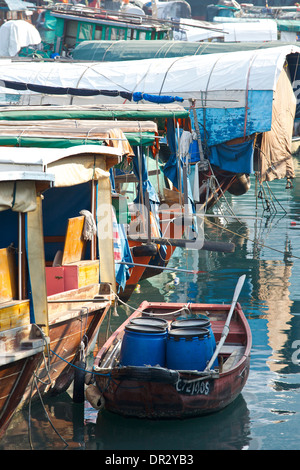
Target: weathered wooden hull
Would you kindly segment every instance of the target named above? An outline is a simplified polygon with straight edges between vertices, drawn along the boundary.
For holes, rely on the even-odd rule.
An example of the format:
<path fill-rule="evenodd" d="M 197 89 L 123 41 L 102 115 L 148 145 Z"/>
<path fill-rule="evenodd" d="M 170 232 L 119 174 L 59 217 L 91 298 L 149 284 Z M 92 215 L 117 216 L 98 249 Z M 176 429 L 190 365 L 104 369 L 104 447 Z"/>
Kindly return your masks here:
<path fill-rule="evenodd" d="M 153 367 L 143 368 L 135 367 L 131 368 L 113 367 L 101 373 L 101 361 L 122 336 L 125 325 L 140 314 L 136 312 L 117 330 L 99 352 L 95 361 L 95 380 L 97 389 L 101 392 L 105 402 L 105 408 L 112 412 L 125 416 L 154 419 L 180 419 L 209 414 L 219 411 L 231 403 L 241 392 L 248 378 L 250 366 L 251 334 L 250 328 L 239 304 L 237 304 L 223 351 L 219 357 L 219 371 L 215 374 L 204 374 L 186 371 L 172 371 L 162 368 L 155 372 Z M 204 313 L 209 310 L 211 317 L 211 323 L 216 341 L 220 340 L 226 318 L 231 305 L 199 304 L 188 304 L 189 313 Z M 164 316 L 169 312 L 176 311 L 180 308 L 185 308 L 184 304 L 165 304 L 143 302 L 138 310 L 153 312 L 160 310 Z M 243 352 L 228 370 L 224 366 L 229 356 L 229 348 L 242 348 Z"/>
<path fill-rule="evenodd" d="M 208 179 L 212 177 L 212 173 L 209 171 L 208 173 L 204 172 L 199 172 L 199 179 L 201 183 L 199 190 L 200 196 L 200 204 L 204 204 L 206 207 L 206 209 L 212 208 L 220 199 L 227 191 L 233 194 L 237 191 L 236 195 L 244 194 L 249 188 L 244 184 L 240 180 L 240 176 L 236 174 L 227 171 L 223 171 L 216 168 L 214 168 L 214 175 L 216 179 L 213 189 L 211 187 L 207 192 L 207 183 Z"/>
<path fill-rule="evenodd" d="M 36 340 L 39 344 L 34 346 L 31 337 L 32 328 L 30 325 L 25 327 L 11 329 L 5 332 L 1 332 L 1 344 L 5 346 L 5 354 L 2 348 L 0 360 L 0 438 L 3 436 L 7 428 L 14 413 L 18 408 L 23 399 L 24 394 L 31 380 L 34 373 L 37 369 L 42 361 L 44 348 L 45 346 L 41 340 Z M 27 346 L 22 347 L 22 343 L 28 341 Z"/>
<path fill-rule="evenodd" d="M 147 381 L 107 379 L 98 379 L 99 387 L 104 390 L 105 408 L 110 411 L 124 416 L 153 419 L 180 419 L 205 415 L 219 411 L 234 401 L 241 392 L 247 380 L 250 367 L 250 359 L 249 357 L 232 373 L 223 374 L 221 378 L 199 379 L 195 382 L 193 377 L 181 374 L 177 383 L 173 385 Z"/>
<path fill-rule="evenodd" d="M 84 288 L 53 295 L 48 297 L 49 307 L 49 330 L 50 346 L 49 344 L 50 356 L 45 363 L 44 360 L 37 372 L 37 376 L 40 380 L 36 381 L 40 394 L 57 395 L 67 390 L 74 378 L 74 365 L 76 361 L 80 359 L 81 343 L 84 342 L 85 353 L 87 353 L 109 309 L 111 304 L 110 300 L 104 300 L 100 303 L 84 302 L 84 299 L 93 298 L 99 291 L 99 285 L 95 285 L 94 287 L 88 286 Z M 36 387 L 33 387 L 32 394 L 32 398 L 37 395 Z M 28 399 L 31 390 L 28 388 L 25 397 Z M 73 302 L 75 299 L 83 301 L 77 303 Z"/>

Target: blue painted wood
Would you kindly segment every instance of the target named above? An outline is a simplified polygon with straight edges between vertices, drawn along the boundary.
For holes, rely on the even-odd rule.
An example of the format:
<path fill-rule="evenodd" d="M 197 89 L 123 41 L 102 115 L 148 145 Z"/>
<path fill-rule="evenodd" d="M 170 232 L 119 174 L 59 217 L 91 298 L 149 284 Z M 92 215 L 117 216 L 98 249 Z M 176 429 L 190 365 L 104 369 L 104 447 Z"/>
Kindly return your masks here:
<path fill-rule="evenodd" d="M 207 108 L 203 109 L 197 108 L 197 116 L 199 124 L 202 142 L 205 142 L 209 147 L 215 145 L 226 142 L 233 139 L 239 138 L 244 136 L 245 118 L 245 107 L 240 108 L 231 108 L 223 109 L 213 108 Z M 271 130 L 272 115 L 273 92 L 269 90 L 265 91 L 256 91 L 250 90 L 248 93 L 248 107 L 246 129 L 246 135 L 250 135 L 257 132 L 265 132 Z M 192 125 L 194 128 L 194 119 L 192 111 L 190 114 Z"/>

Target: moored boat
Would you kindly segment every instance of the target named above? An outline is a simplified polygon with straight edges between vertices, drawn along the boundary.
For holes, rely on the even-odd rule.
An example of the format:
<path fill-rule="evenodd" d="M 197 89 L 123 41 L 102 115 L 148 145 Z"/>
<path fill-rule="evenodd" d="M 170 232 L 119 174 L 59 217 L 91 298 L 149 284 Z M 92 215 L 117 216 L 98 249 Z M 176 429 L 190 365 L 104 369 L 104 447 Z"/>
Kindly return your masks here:
<path fill-rule="evenodd" d="M 178 153 L 177 132 L 190 128 L 188 111 L 180 106 L 171 104 L 157 105 L 127 105 L 48 107 L 38 106 L 18 108 L 17 114 L 14 107 L 2 107 L 0 115 L 0 141 L 1 145 L 66 147 L 70 145 L 87 144 L 102 144 L 105 140 L 109 145 L 125 147 L 128 138 L 127 152 L 123 152 L 126 169 L 122 172 L 117 168 L 112 168 L 112 182 L 113 186 L 112 201 L 118 215 L 125 214 L 124 226 L 128 226 L 128 239 L 133 263 L 124 289 L 119 295 L 124 300 L 128 300 L 139 280 L 147 278 L 159 273 L 166 267 L 176 246 L 168 242 L 173 238 L 181 239 L 185 228 L 184 223 L 175 226 L 177 220 L 182 219 L 183 207 L 187 200 L 183 193 L 188 175 L 184 178 Z M 150 212 L 151 224 L 150 233 L 145 230 L 147 218 L 143 208 L 148 191 L 151 206 L 146 209 Z M 172 143 L 172 150 L 165 142 L 160 146 L 159 142 L 162 138 Z M 136 230 L 137 222 L 136 213 L 139 213 L 140 230 Z M 152 243 L 154 237 L 158 242 Z M 130 212 L 127 205 L 131 206 Z M 164 243 L 161 237 L 163 233 Z"/>
<path fill-rule="evenodd" d="M 2 192 L 2 207 L 11 200 L 12 211 L 1 211 L 1 223 L 10 230 L 1 232 L 1 248 L 16 239 L 6 240 L 13 227 L 18 227 L 16 211 L 18 206 L 26 213 L 19 223 L 20 244 L 12 252 L 13 258 L 18 258 L 18 268 L 20 275 L 18 301 L 6 301 L 7 321 L 21 323 L 24 315 L 32 333 L 25 336 L 15 327 L 16 339 L 11 334 L 11 342 L 6 341 L 6 354 L 1 364 L 1 378 L 4 392 L 10 395 L 17 393 L 18 402 L 14 404 L 14 410 L 20 408 L 38 394 L 58 394 L 67 389 L 74 379 L 76 362 L 84 360 L 114 299 L 116 284 L 111 214 L 112 210 L 109 168 L 118 161 L 122 154 L 120 150 L 103 146 L 89 146 L 79 146 L 68 149 L 22 148 L 1 147 L 0 167 L 1 171 L 12 178 L 10 189 L 6 184 Z M 10 391 L 3 378 L 6 364 L 14 355 L 18 365 L 22 365 L 21 358 L 29 358 L 33 348 L 37 358 L 32 354 L 34 361 L 23 362 L 23 374 L 11 374 L 11 380 L 16 379 Z M 102 262 L 93 259 L 92 240 L 85 238 L 91 227 L 90 214 L 95 217 L 98 239 L 97 247 Z M 51 175 L 51 186 L 41 194 L 43 187 L 28 184 L 39 169 L 42 181 L 46 173 Z M 5 247 L 7 270 L 11 274 L 14 270 L 9 250 Z M 26 184 L 17 192 L 15 188 L 18 175 L 22 176 Z M 48 348 L 45 352 L 43 337 L 34 331 L 46 330 Z M 77 401 L 80 393 L 79 387 L 74 385 L 74 393 Z M 23 352 L 19 354 L 18 347 L 23 338 Z M 7 406 L 3 399 L 4 410 L 1 414 L 5 419 Z M 81 210 L 85 210 L 84 215 L 75 216 Z M 103 211 L 109 208 L 108 213 L 104 219 Z M 13 213 L 10 219 L 4 215 L 9 212 Z M 62 245 L 62 251 L 57 251 L 57 244 Z M 1 422 L 1 430 L 6 423 Z M 39 198 L 35 195 L 36 186 Z"/>
<path fill-rule="evenodd" d="M 294 129 L 294 121 L 298 116 L 295 95 L 299 72 L 297 59 L 300 49 L 292 45 L 265 49 L 243 51 L 242 58 L 239 51 L 215 54 L 122 61 L 106 63 L 40 63 L 30 62 L 26 68 L 19 62 L 3 61 L 3 83 L 1 91 L 4 100 L 9 98 L 19 104 L 34 103 L 57 104 L 66 103 L 79 104 L 87 101 L 87 95 L 93 96 L 93 103 L 122 103 L 126 100 L 140 101 L 152 95 L 161 99 L 180 98 L 182 104 L 189 112 L 197 139 L 192 138 L 195 149 L 191 167 L 194 175 L 194 202 L 207 203 L 207 188 L 218 186 L 218 181 L 224 179 L 224 186 L 218 197 L 231 186 L 230 176 L 250 174 L 256 172 L 260 185 L 275 179 L 287 178 L 287 188 L 291 187 L 294 171 L 291 150 L 291 142 Z M 81 76 L 80 82 L 74 81 L 71 87 L 70 76 Z M 58 76 L 62 79 L 59 84 L 48 78 Z M 223 84 L 224 70 L 231 70 Z M 281 122 L 277 129 L 276 116 Z M 32 78 L 39 76 L 39 84 Z M 190 76 L 200 77 L 191 81 Z M 130 94 L 127 90 L 138 90 Z M 63 96 L 64 91 L 71 96 Z M 137 79 L 136 69 L 140 73 Z M 247 186 L 241 187 L 247 191 Z"/>
<path fill-rule="evenodd" d="M 44 268 L 42 263 L 43 253 L 42 230 L 38 222 L 40 214 L 42 192 L 51 186 L 54 179 L 53 175 L 43 170 L 38 164 L 34 168 L 28 164 L 21 172 L 15 167 L 9 167 L 7 161 L 1 157 L 0 168 L 0 223 L 2 228 L 0 235 L 0 439 L 4 434 L 13 416 L 23 399 L 23 396 L 33 377 L 47 353 L 49 342 L 48 312 L 46 306 L 46 290 Z"/>
<path fill-rule="evenodd" d="M 231 403 L 241 392 L 247 380 L 250 366 L 251 331 L 237 298 L 243 282 L 240 277 L 231 305 L 217 304 L 150 303 L 146 301 L 114 332 L 98 353 L 94 363 L 93 372 L 94 383 L 90 383 L 86 390 L 86 397 L 94 408 L 101 409 L 104 405 L 107 410 L 122 415 L 143 418 L 185 418 L 204 415 L 218 411 Z M 158 325 L 158 319 L 168 324 L 165 326 Z M 145 323 L 137 325 L 137 321 Z"/>

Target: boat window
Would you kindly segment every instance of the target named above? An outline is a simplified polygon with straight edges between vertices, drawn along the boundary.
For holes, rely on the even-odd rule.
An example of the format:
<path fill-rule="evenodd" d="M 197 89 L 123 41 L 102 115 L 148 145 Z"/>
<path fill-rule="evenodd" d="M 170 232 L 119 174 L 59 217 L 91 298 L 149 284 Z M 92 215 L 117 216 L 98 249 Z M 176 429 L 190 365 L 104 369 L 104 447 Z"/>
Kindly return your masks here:
<path fill-rule="evenodd" d="M 139 38 L 141 40 L 143 40 L 147 39 L 146 36 L 146 32 L 144 31 L 140 31 Z"/>
<path fill-rule="evenodd" d="M 120 28 L 119 31 L 119 40 L 122 40 L 126 39 L 126 29 L 122 28 Z"/>
<path fill-rule="evenodd" d="M 66 24 L 65 43 L 69 46 L 67 47 L 72 47 L 76 45 L 77 29 L 78 23 L 75 21 L 67 21 Z"/>
<path fill-rule="evenodd" d="M 106 27 L 104 31 L 104 38 L 102 39 L 106 40 L 110 40 L 110 29 L 112 28 Z"/>
<path fill-rule="evenodd" d="M 117 40 L 118 38 L 118 28 L 116 28 L 112 27 L 111 30 L 111 34 L 110 39 L 113 40 Z"/>
<path fill-rule="evenodd" d="M 103 30 L 102 25 L 100 26 L 97 25 L 95 29 L 94 38 L 96 40 L 101 40 L 102 38 L 102 32 Z"/>
<path fill-rule="evenodd" d="M 81 23 L 80 25 L 78 39 L 81 40 L 91 40 L 92 38 L 92 25 Z"/>
<path fill-rule="evenodd" d="M 132 29 L 130 33 L 130 36 L 131 40 L 138 39 L 138 31 L 134 29 Z"/>

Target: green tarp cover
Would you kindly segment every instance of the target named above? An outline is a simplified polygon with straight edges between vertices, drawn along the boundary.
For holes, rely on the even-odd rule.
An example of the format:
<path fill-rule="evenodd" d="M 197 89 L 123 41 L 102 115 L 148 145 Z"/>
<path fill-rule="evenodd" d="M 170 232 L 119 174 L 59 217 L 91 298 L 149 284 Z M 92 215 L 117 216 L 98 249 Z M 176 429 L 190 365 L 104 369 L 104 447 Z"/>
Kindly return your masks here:
<path fill-rule="evenodd" d="M 246 50 L 250 50 L 282 46 L 292 44 L 279 41 L 264 42 L 222 43 L 175 41 L 154 41 L 141 40 L 137 41 L 84 41 L 74 49 L 72 56 L 74 60 L 115 62 L 115 61 L 147 59 L 152 58 L 181 57 L 187 55 L 195 55 L 230 52 Z M 299 43 L 291 43 L 295 46 Z"/>
<path fill-rule="evenodd" d="M 299 32 L 300 30 L 300 21 L 294 20 L 276 20 L 278 29 L 280 31 Z M 295 43 L 296 45 L 300 43 Z"/>
<path fill-rule="evenodd" d="M 10 136 L 0 135 L 0 146 L 8 146 L 29 147 L 52 148 L 69 148 L 70 146 L 83 145 L 101 145 L 104 143 L 100 140 L 96 139 L 68 139 L 37 137 Z M 149 133 L 145 132 L 141 134 L 139 133 L 123 133 L 129 142 L 131 146 L 141 145 L 148 146 L 153 144 L 155 137 L 155 133 Z"/>
<path fill-rule="evenodd" d="M 26 120 L 68 119 L 104 119 L 147 120 L 172 117 L 181 118 L 186 118 L 190 115 L 187 110 L 180 106 L 173 107 L 161 105 L 145 107 L 139 107 L 122 105 L 111 109 L 107 106 L 103 106 L 103 108 L 87 109 L 71 106 L 69 108 L 66 106 L 60 109 L 53 107 L 37 107 L 35 110 L 34 107 L 20 107 L 16 110 L 11 109 L 5 110 L 4 108 L 0 109 L 0 120 L 15 120 L 19 121 Z"/>

